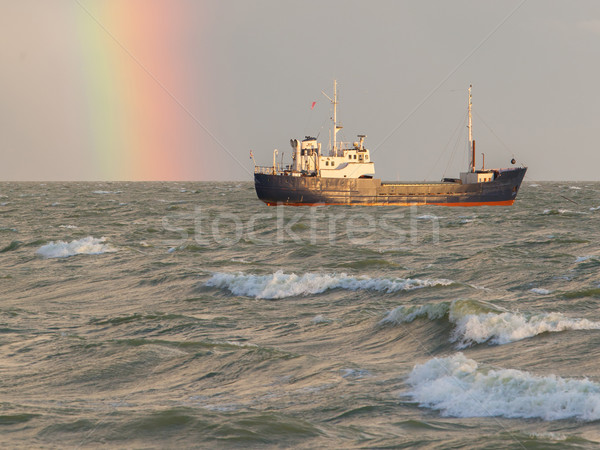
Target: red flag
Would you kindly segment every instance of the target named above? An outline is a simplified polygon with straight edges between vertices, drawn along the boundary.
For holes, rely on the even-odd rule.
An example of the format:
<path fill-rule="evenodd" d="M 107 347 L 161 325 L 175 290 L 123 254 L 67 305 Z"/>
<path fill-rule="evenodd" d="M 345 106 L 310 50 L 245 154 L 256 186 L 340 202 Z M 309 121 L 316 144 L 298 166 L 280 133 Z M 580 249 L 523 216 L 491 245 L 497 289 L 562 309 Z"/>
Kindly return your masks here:
<path fill-rule="evenodd" d="M 316 104 L 316 101 L 313 101 L 311 107 L 311 111 L 313 109 Z"/>

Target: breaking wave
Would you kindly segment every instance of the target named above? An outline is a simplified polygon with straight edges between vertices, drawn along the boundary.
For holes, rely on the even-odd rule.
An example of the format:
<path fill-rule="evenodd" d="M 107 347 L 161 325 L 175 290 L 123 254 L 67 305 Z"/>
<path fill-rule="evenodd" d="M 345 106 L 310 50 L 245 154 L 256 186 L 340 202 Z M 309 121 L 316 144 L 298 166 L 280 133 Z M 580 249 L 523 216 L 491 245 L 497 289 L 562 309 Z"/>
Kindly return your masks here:
<path fill-rule="evenodd" d="M 319 294 L 331 289 L 362 290 L 370 290 L 388 293 L 410 290 L 427 287 L 452 285 L 453 281 L 445 279 L 431 280 L 392 278 L 370 278 L 365 276 L 357 277 L 349 276 L 344 273 L 336 274 L 308 273 L 301 275 L 283 273 L 283 271 L 278 271 L 270 275 L 256 275 L 240 273 L 216 273 L 206 282 L 205 286 L 229 290 L 234 295 L 267 299 L 277 299 L 302 295 Z"/>
<path fill-rule="evenodd" d="M 462 417 L 484 417 L 499 416 L 509 418 L 540 418 L 548 421 L 572 418 L 587 421 L 600 420 L 600 385 L 585 379 L 566 379 L 552 375 L 546 376 L 536 376 L 524 371 L 509 369 L 489 369 L 480 367 L 476 361 L 467 358 L 461 353 L 445 358 L 435 358 L 421 365 L 415 366 L 407 380 L 411 388 L 407 394 L 422 406 L 438 410 L 445 416 Z"/>
<path fill-rule="evenodd" d="M 589 214 L 586 212 L 574 211 L 567 209 L 545 209 L 542 214 L 545 215 L 560 215 L 564 214 L 569 215 L 574 215 Z"/>
<path fill-rule="evenodd" d="M 533 288 L 529 291 L 540 295 L 548 295 L 552 293 L 552 291 L 547 289 L 541 288 Z"/>
<path fill-rule="evenodd" d="M 80 254 L 89 254 L 94 255 L 116 251 L 116 249 L 105 243 L 106 237 L 96 238 L 89 236 L 82 239 L 69 242 L 59 241 L 53 241 L 39 248 L 36 252 L 38 255 L 44 258 L 61 258 L 68 257 Z"/>
<path fill-rule="evenodd" d="M 598 258 L 594 255 L 586 255 L 588 256 L 577 257 L 575 261 L 575 263 L 585 262 L 585 261 L 597 259 Z"/>
<path fill-rule="evenodd" d="M 419 318 L 426 318 L 430 320 L 437 320 L 447 317 L 449 322 L 455 325 L 449 340 L 456 343 L 457 348 L 463 348 L 487 342 L 491 344 L 501 345 L 529 338 L 546 332 L 558 332 L 570 330 L 587 330 L 600 329 L 600 322 L 595 322 L 585 319 L 574 319 L 555 312 L 530 315 L 508 311 L 485 302 L 469 300 L 454 300 L 456 301 L 416 306 L 400 306 L 391 311 L 381 320 L 379 324 L 395 324 L 411 322 Z"/>
<path fill-rule="evenodd" d="M 114 191 L 96 190 L 91 193 L 96 194 L 101 194 L 99 195 L 108 194 L 118 194 L 123 192 L 119 190 L 115 191 Z"/>

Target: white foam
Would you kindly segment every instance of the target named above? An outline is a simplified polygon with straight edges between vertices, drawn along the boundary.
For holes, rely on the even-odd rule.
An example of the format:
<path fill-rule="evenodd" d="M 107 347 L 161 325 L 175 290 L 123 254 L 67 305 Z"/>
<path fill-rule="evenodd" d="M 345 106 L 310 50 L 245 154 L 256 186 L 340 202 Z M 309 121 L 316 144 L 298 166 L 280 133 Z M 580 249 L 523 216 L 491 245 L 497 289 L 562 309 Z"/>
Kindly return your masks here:
<path fill-rule="evenodd" d="M 244 264 L 251 264 L 251 262 L 246 260 L 246 259 L 239 257 L 233 257 L 229 260 L 232 262 L 234 262 Z"/>
<path fill-rule="evenodd" d="M 550 290 L 545 289 L 541 288 L 533 288 L 529 290 L 532 292 L 541 295 L 548 295 L 552 293 L 552 291 Z"/>
<path fill-rule="evenodd" d="M 59 225 L 59 228 L 61 228 L 74 229 L 79 228 L 77 226 L 73 225 Z"/>
<path fill-rule="evenodd" d="M 594 255 L 589 255 L 587 256 L 577 257 L 575 261 L 575 263 L 578 263 L 586 261 L 592 259 L 596 259 L 596 256 Z"/>
<path fill-rule="evenodd" d="M 450 342 L 456 342 L 457 348 L 464 348 L 475 344 L 488 343 L 500 345 L 532 337 L 546 332 L 560 332 L 570 330 L 593 330 L 600 329 L 600 322 L 594 322 L 587 319 L 569 318 L 560 313 L 543 313 L 535 315 L 526 315 L 505 310 L 488 303 L 469 300 L 456 300 L 451 303 L 445 302 L 434 304 L 406 306 L 400 306 L 391 311 L 381 320 L 379 324 L 408 323 L 420 318 L 435 320 L 441 319 L 447 315 L 449 322 L 455 325 L 450 337 Z"/>
<path fill-rule="evenodd" d="M 541 185 L 537 184 L 533 183 L 535 184 L 530 184 L 527 186 L 532 187 L 538 187 Z"/>
<path fill-rule="evenodd" d="M 69 242 L 59 241 L 53 241 L 39 248 L 36 253 L 44 258 L 62 258 L 82 254 L 91 254 L 95 255 L 110 252 L 114 252 L 117 250 L 105 243 L 106 237 L 96 238 L 89 236 L 82 239 Z"/>
<path fill-rule="evenodd" d="M 321 315 L 317 315 L 310 321 L 314 324 L 317 324 L 330 323 L 333 321 Z"/>
<path fill-rule="evenodd" d="M 580 190 L 583 188 L 576 186 L 570 186 L 569 189 L 574 190 Z"/>
<path fill-rule="evenodd" d="M 519 313 L 507 312 L 490 312 L 482 314 L 463 314 L 451 308 L 448 320 L 457 325 L 451 335 L 450 341 L 457 343 L 457 348 L 464 348 L 474 344 L 488 343 L 501 345 L 529 338 L 543 333 L 554 332 L 560 332 L 570 330 L 585 330 L 600 329 L 600 322 L 593 322 L 586 319 L 577 319 L 569 318 L 560 313 L 544 313 L 528 316 Z"/>
<path fill-rule="evenodd" d="M 118 194 L 123 192 L 121 191 L 111 191 L 98 190 L 91 192 L 94 194 L 104 195 L 107 194 Z"/>
<path fill-rule="evenodd" d="M 600 206 L 596 207 L 590 207 L 589 210 L 591 211 L 595 211 L 600 210 Z"/>
<path fill-rule="evenodd" d="M 344 368 L 346 369 L 341 369 L 341 376 L 346 379 L 360 379 L 362 378 L 371 376 L 370 372 L 364 369 L 360 369 Z"/>
<path fill-rule="evenodd" d="M 461 353 L 445 358 L 435 358 L 421 365 L 415 366 L 407 380 L 411 388 L 407 394 L 421 406 L 439 410 L 444 416 L 463 417 L 487 417 L 498 416 L 510 418 L 539 418 L 546 420 L 577 419 L 587 421 L 600 420 L 600 385 L 585 379 L 571 379 L 554 376 L 536 376 L 524 371 L 509 369 L 493 369 L 481 368 L 476 361 L 467 358 Z"/>
<path fill-rule="evenodd" d="M 293 273 L 289 274 L 278 271 L 270 275 L 256 275 L 240 273 L 214 273 L 205 285 L 211 287 L 215 287 L 228 290 L 235 295 L 267 299 L 276 299 L 302 295 L 318 294 L 331 289 L 362 290 L 371 290 L 390 293 L 440 285 L 444 286 L 452 284 L 451 280 L 444 279 L 432 280 L 394 278 L 385 278 L 353 277 L 346 274 L 306 273 L 300 276 Z"/>
<path fill-rule="evenodd" d="M 551 432 L 533 432 L 528 435 L 535 439 L 540 439 L 558 441 L 563 441 L 567 439 L 567 436 L 563 434 L 559 433 Z"/>
<path fill-rule="evenodd" d="M 544 215 L 559 214 L 584 214 L 582 215 L 589 214 L 588 212 L 575 211 L 567 209 L 557 209 L 559 210 L 551 209 L 545 209 L 543 212 Z"/>

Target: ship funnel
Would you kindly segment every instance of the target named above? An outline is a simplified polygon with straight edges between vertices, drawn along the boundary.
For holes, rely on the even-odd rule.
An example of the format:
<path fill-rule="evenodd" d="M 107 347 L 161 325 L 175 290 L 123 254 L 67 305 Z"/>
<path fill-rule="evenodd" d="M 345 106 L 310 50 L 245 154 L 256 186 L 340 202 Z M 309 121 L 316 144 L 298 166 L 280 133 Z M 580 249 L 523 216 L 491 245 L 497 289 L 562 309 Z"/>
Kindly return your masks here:
<path fill-rule="evenodd" d="M 301 155 L 301 147 L 300 143 L 297 139 L 293 139 L 289 141 L 291 145 L 294 150 L 293 157 L 294 166 L 294 170 L 299 171 L 301 167 L 301 163 L 300 159 Z"/>

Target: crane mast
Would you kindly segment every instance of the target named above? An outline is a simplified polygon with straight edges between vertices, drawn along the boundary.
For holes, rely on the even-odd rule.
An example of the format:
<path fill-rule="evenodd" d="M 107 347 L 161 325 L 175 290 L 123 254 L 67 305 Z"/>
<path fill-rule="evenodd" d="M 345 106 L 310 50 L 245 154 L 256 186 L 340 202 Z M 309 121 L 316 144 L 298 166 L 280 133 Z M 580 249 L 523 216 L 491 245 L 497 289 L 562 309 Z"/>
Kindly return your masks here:
<path fill-rule="evenodd" d="M 472 137 L 472 96 L 471 92 L 472 88 L 472 85 L 469 86 L 468 107 L 468 136 L 470 159 L 470 166 L 469 171 L 473 173 L 475 170 L 475 143 Z"/>

